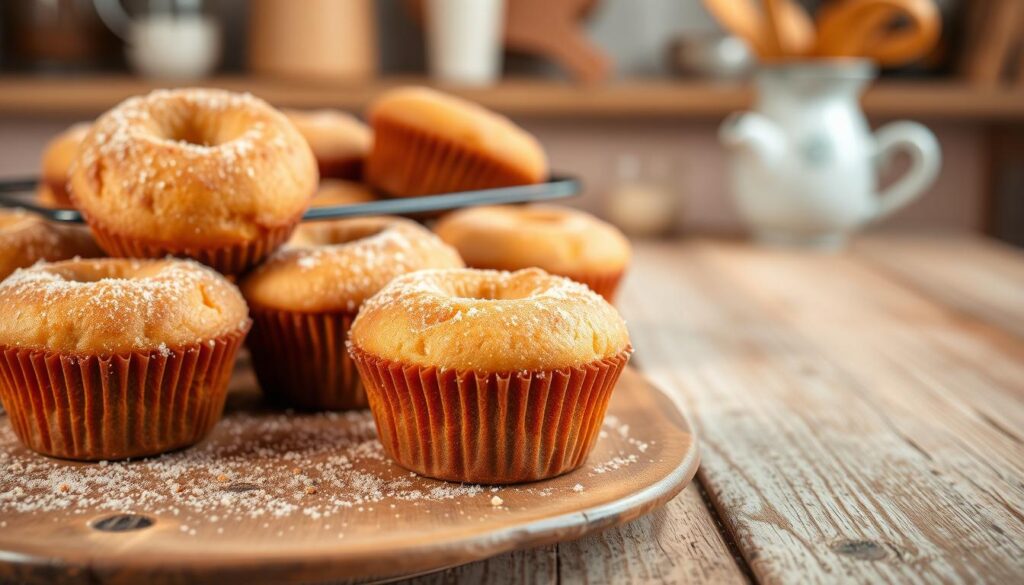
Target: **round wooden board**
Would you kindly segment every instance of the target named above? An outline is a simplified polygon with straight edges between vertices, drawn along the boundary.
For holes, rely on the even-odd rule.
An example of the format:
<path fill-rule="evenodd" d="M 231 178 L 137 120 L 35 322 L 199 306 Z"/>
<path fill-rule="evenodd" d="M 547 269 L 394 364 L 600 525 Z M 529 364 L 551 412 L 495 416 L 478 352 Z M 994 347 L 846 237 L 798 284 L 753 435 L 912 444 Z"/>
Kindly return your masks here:
<path fill-rule="evenodd" d="M 699 458 L 695 435 L 673 402 L 632 369 L 625 371 L 613 396 L 601 436 L 585 467 L 549 481 L 496 488 L 445 483 L 417 476 L 392 463 L 381 451 L 368 413 L 313 415 L 263 411 L 249 368 L 240 368 L 234 380 L 225 418 L 208 440 L 190 450 L 128 463 L 82 464 L 43 458 L 19 446 L 6 420 L 0 419 L 0 581 L 117 583 L 234 582 L 260 583 L 379 580 L 446 568 L 515 549 L 574 539 L 633 519 L 670 500 L 689 483 L 697 468 Z M 119 517 L 120 513 L 143 515 L 152 525 L 130 530 L 139 518 Z"/>

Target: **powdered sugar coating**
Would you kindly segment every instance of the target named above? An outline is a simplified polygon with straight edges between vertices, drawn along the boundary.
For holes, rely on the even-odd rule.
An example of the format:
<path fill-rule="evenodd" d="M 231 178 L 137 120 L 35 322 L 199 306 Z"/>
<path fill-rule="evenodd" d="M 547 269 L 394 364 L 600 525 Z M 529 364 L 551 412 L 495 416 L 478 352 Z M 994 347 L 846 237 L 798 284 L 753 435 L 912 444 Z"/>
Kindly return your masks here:
<path fill-rule="evenodd" d="M 351 344 L 369 354 L 401 363 L 490 373 L 499 372 L 548 370 L 585 364 L 617 355 L 631 346 L 625 324 L 618 312 L 601 297 L 585 286 L 566 278 L 550 275 L 539 269 L 528 269 L 515 272 L 465 269 L 426 270 L 399 277 L 365 302 L 350 331 Z"/>
<path fill-rule="evenodd" d="M 170 241 L 180 245 L 208 245 L 251 240 L 266 230 L 291 223 L 304 209 L 315 190 L 317 179 L 316 163 L 305 140 L 284 116 L 256 97 L 215 89 L 157 90 L 147 95 L 128 99 L 98 119 L 83 142 L 71 170 L 72 197 L 90 222 L 101 223 L 112 232 L 153 241 Z"/>
<path fill-rule="evenodd" d="M 48 222 L 36 215 L 19 210 L 0 209 L 0 279 L 5 278 L 17 268 L 29 266 L 40 260 L 56 261 L 80 256 L 87 257 L 99 256 L 103 253 L 98 248 L 85 228 L 77 226 L 63 226 Z"/>
<path fill-rule="evenodd" d="M 248 319 L 247 308 L 238 290 L 217 273 L 192 261 L 175 259 L 159 260 L 100 259 L 96 260 L 72 260 L 50 264 L 40 263 L 30 268 L 18 270 L 0 284 L 0 306 L 4 316 L 0 320 L 0 346 L 36 348 L 61 353 L 106 354 L 184 346 L 214 338 L 246 326 Z"/>
<path fill-rule="evenodd" d="M 371 217 L 312 223 L 301 226 L 287 247 L 277 252 L 242 283 L 241 287 L 246 299 L 255 307 L 302 312 L 344 311 L 354 313 L 368 297 L 377 292 L 396 276 L 422 269 L 463 267 L 462 261 L 456 252 L 426 229 L 411 221 L 394 217 Z"/>
<path fill-rule="evenodd" d="M 390 461 L 377 439 L 370 411 L 312 414 L 271 413 L 245 410 L 228 412 L 209 439 L 189 449 L 142 460 L 80 464 L 41 457 L 19 446 L 10 425 L 0 415 L 0 518 L 13 519 L 45 513 L 56 519 L 97 516 L 101 513 L 128 512 L 141 513 L 180 523 L 183 532 L 230 530 L 256 531 L 272 535 L 289 526 L 313 526 L 334 536 L 358 525 L 373 530 L 400 504 L 427 507 L 438 502 L 448 502 L 477 514 L 504 513 L 508 508 L 544 498 L 583 497 L 583 484 L 620 479 L 608 474 L 629 474 L 628 466 L 641 462 L 646 441 L 620 431 L 622 423 L 612 415 L 606 416 L 601 437 L 624 437 L 626 442 L 618 449 L 600 449 L 605 455 L 578 471 L 575 486 L 553 487 L 542 483 L 495 487 L 437 481 L 414 475 Z M 492 510 L 491 501 L 500 497 L 506 510 Z"/>

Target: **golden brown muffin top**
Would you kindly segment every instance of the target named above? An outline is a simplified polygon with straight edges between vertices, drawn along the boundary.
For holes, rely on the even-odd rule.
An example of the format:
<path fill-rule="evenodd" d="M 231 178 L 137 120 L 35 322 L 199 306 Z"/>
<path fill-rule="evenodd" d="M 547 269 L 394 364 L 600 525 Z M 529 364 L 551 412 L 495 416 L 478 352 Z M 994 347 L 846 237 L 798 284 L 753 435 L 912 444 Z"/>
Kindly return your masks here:
<path fill-rule="evenodd" d="M 423 271 L 401 276 L 365 302 L 351 328 L 349 338 L 354 349 L 385 359 L 405 364 L 485 373 L 546 370 L 577 366 L 616 356 L 631 347 L 625 323 L 614 307 L 584 285 L 533 268 L 514 272 L 465 269 Z"/>
<path fill-rule="evenodd" d="M 18 210 L 0 209 L 0 281 L 18 268 L 29 266 L 40 260 L 55 261 L 79 256 L 86 257 L 94 257 L 103 255 L 86 228 L 79 226 L 64 226 L 49 222 L 34 214 Z"/>
<path fill-rule="evenodd" d="M 368 116 L 372 125 L 383 119 L 402 124 L 443 138 L 481 152 L 520 170 L 534 182 L 540 182 L 546 178 L 548 171 L 546 156 L 537 139 L 505 117 L 469 101 L 424 87 L 406 87 L 388 91 L 379 96 L 370 107 Z"/>
<path fill-rule="evenodd" d="M 242 282 L 241 287 L 244 295 L 255 310 L 260 308 L 298 312 L 357 311 L 364 300 L 378 291 L 396 276 L 421 269 L 462 267 L 463 263 L 456 252 L 430 232 L 412 221 L 394 217 L 381 216 L 306 223 L 300 226 L 288 247 L 278 251 Z"/>
<path fill-rule="evenodd" d="M 261 100 L 250 95 L 204 89 L 158 90 L 145 96 L 128 99 L 99 118 L 85 137 L 71 172 L 71 195 L 74 202 L 92 222 L 120 235 L 181 246 L 219 246 L 255 240 L 268 230 L 291 224 L 304 211 L 315 192 L 318 176 L 316 163 L 308 145 L 288 119 Z"/>
<path fill-rule="evenodd" d="M 98 259 L 94 260 L 70 260 L 18 270 L 0 284 L 0 346 L 40 349 L 63 354 L 105 355 L 139 351 L 169 350 L 210 340 L 248 326 L 248 309 L 237 288 L 211 269 L 189 260 L 168 259 L 162 260 Z"/>
<path fill-rule="evenodd" d="M 372 202 L 377 199 L 371 188 L 364 184 L 356 182 L 337 179 L 322 179 L 316 195 L 310 203 L 310 207 L 318 207 Z"/>
<path fill-rule="evenodd" d="M 282 110 L 308 142 L 316 158 L 325 161 L 333 161 L 365 158 L 372 146 L 372 133 L 368 126 L 350 114 L 332 109 L 321 109 L 308 111 L 294 110 Z"/>
<path fill-rule="evenodd" d="M 558 274 L 619 271 L 625 268 L 631 256 L 631 248 L 627 239 L 617 228 L 585 212 L 567 207 L 548 205 L 530 205 L 526 206 L 486 206 L 463 209 L 444 216 L 434 228 L 435 233 L 458 250 L 469 266 L 508 270 L 536 267 Z"/>
<path fill-rule="evenodd" d="M 91 127 L 91 123 L 81 122 L 70 126 L 55 137 L 46 145 L 42 158 L 42 178 L 44 182 L 64 184 L 67 182 L 70 168 L 80 145 Z"/>

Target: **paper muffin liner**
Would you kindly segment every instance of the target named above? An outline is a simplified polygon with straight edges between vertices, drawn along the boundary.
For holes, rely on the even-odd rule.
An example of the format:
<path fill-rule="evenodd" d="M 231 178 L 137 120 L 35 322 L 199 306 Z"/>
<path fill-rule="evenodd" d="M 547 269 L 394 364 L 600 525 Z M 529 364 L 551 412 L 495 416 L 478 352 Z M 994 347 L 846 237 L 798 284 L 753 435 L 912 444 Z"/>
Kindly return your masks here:
<path fill-rule="evenodd" d="M 375 141 L 373 149 L 366 163 L 366 178 L 368 183 L 390 195 L 404 197 L 528 184 L 535 181 L 514 168 L 482 153 L 452 141 L 391 121 L 379 120 L 374 123 Z"/>
<path fill-rule="evenodd" d="M 405 364 L 376 357 L 353 347 L 351 352 L 363 381 L 383 449 L 400 465 L 422 475 L 453 481 L 492 484 L 520 483 L 553 477 L 581 467 L 596 442 L 612 391 L 629 358 L 629 351 L 581 366 L 535 372 L 490 373 L 449 370 Z"/>
<path fill-rule="evenodd" d="M 112 257 L 141 258 L 161 258 L 170 256 L 191 258 L 226 275 L 238 275 L 259 263 L 289 239 L 302 216 L 297 217 L 290 223 L 268 230 L 255 240 L 212 247 L 179 246 L 163 242 L 150 241 L 140 238 L 119 234 L 109 229 L 104 225 L 87 216 L 85 217 L 96 241 L 103 250 Z"/>
<path fill-rule="evenodd" d="M 153 455 L 192 445 L 202 439 L 220 419 L 236 354 L 247 331 L 239 330 L 200 343 L 164 351 L 130 352 L 106 356 L 52 353 L 43 350 L 5 347 L 0 348 L 0 397 L 16 434 L 25 446 L 44 455 L 77 460 L 111 460 Z"/>
<path fill-rule="evenodd" d="M 354 363 L 346 350 L 348 331 L 355 316 L 355 312 L 303 313 L 299 312 L 252 309 L 254 325 L 247 342 L 252 356 L 253 367 L 261 388 L 269 400 L 280 405 L 315 410 L 339 410 L 364 408 L 369 405 Z"/>
<path fill-rule="evenodd" d="M 332 178 L 353 181 L 357 181 L 361 180 L 363 176 L 364 158 L 360 157 L 346 157 L 344 158 L 332 158 L 318 159 L 318 167 L 321 179 L 327 179 Z"/>
<path fill-rule="evenodd" d="M 584 284 L 603 297 L 610 303 L 614 302 L 617 290 L 625 271 L 620 269 L 619 271 L 603 273 L 592 272 L 570 273 L 561 274 L 577 282 Z"/>

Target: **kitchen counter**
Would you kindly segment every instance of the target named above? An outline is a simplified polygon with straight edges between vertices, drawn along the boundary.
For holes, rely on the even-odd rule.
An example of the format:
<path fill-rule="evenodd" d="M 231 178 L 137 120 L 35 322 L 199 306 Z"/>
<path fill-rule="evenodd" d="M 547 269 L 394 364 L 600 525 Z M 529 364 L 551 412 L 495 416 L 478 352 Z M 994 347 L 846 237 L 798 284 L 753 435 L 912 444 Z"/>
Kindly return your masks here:
<path fill-rule="evenodd" d="M 634 364 L 659 386 L 675 396 L 701 432 L 703 461 L 695 482 L 664 508 L 627 525 L 579 541 L 516 552 L 416 579 L 415 583 L 553 583 L 894 582 L 1019 582 L 1024 580 L 1024 255 L 997 243 L 960 236 L 873 236 L 860 239 L 847 253 L 832 255 L 756 248 L 742 243 L 700 239 L 640 245 L 618 304 L 629 322 L 636 351 Z"/>

